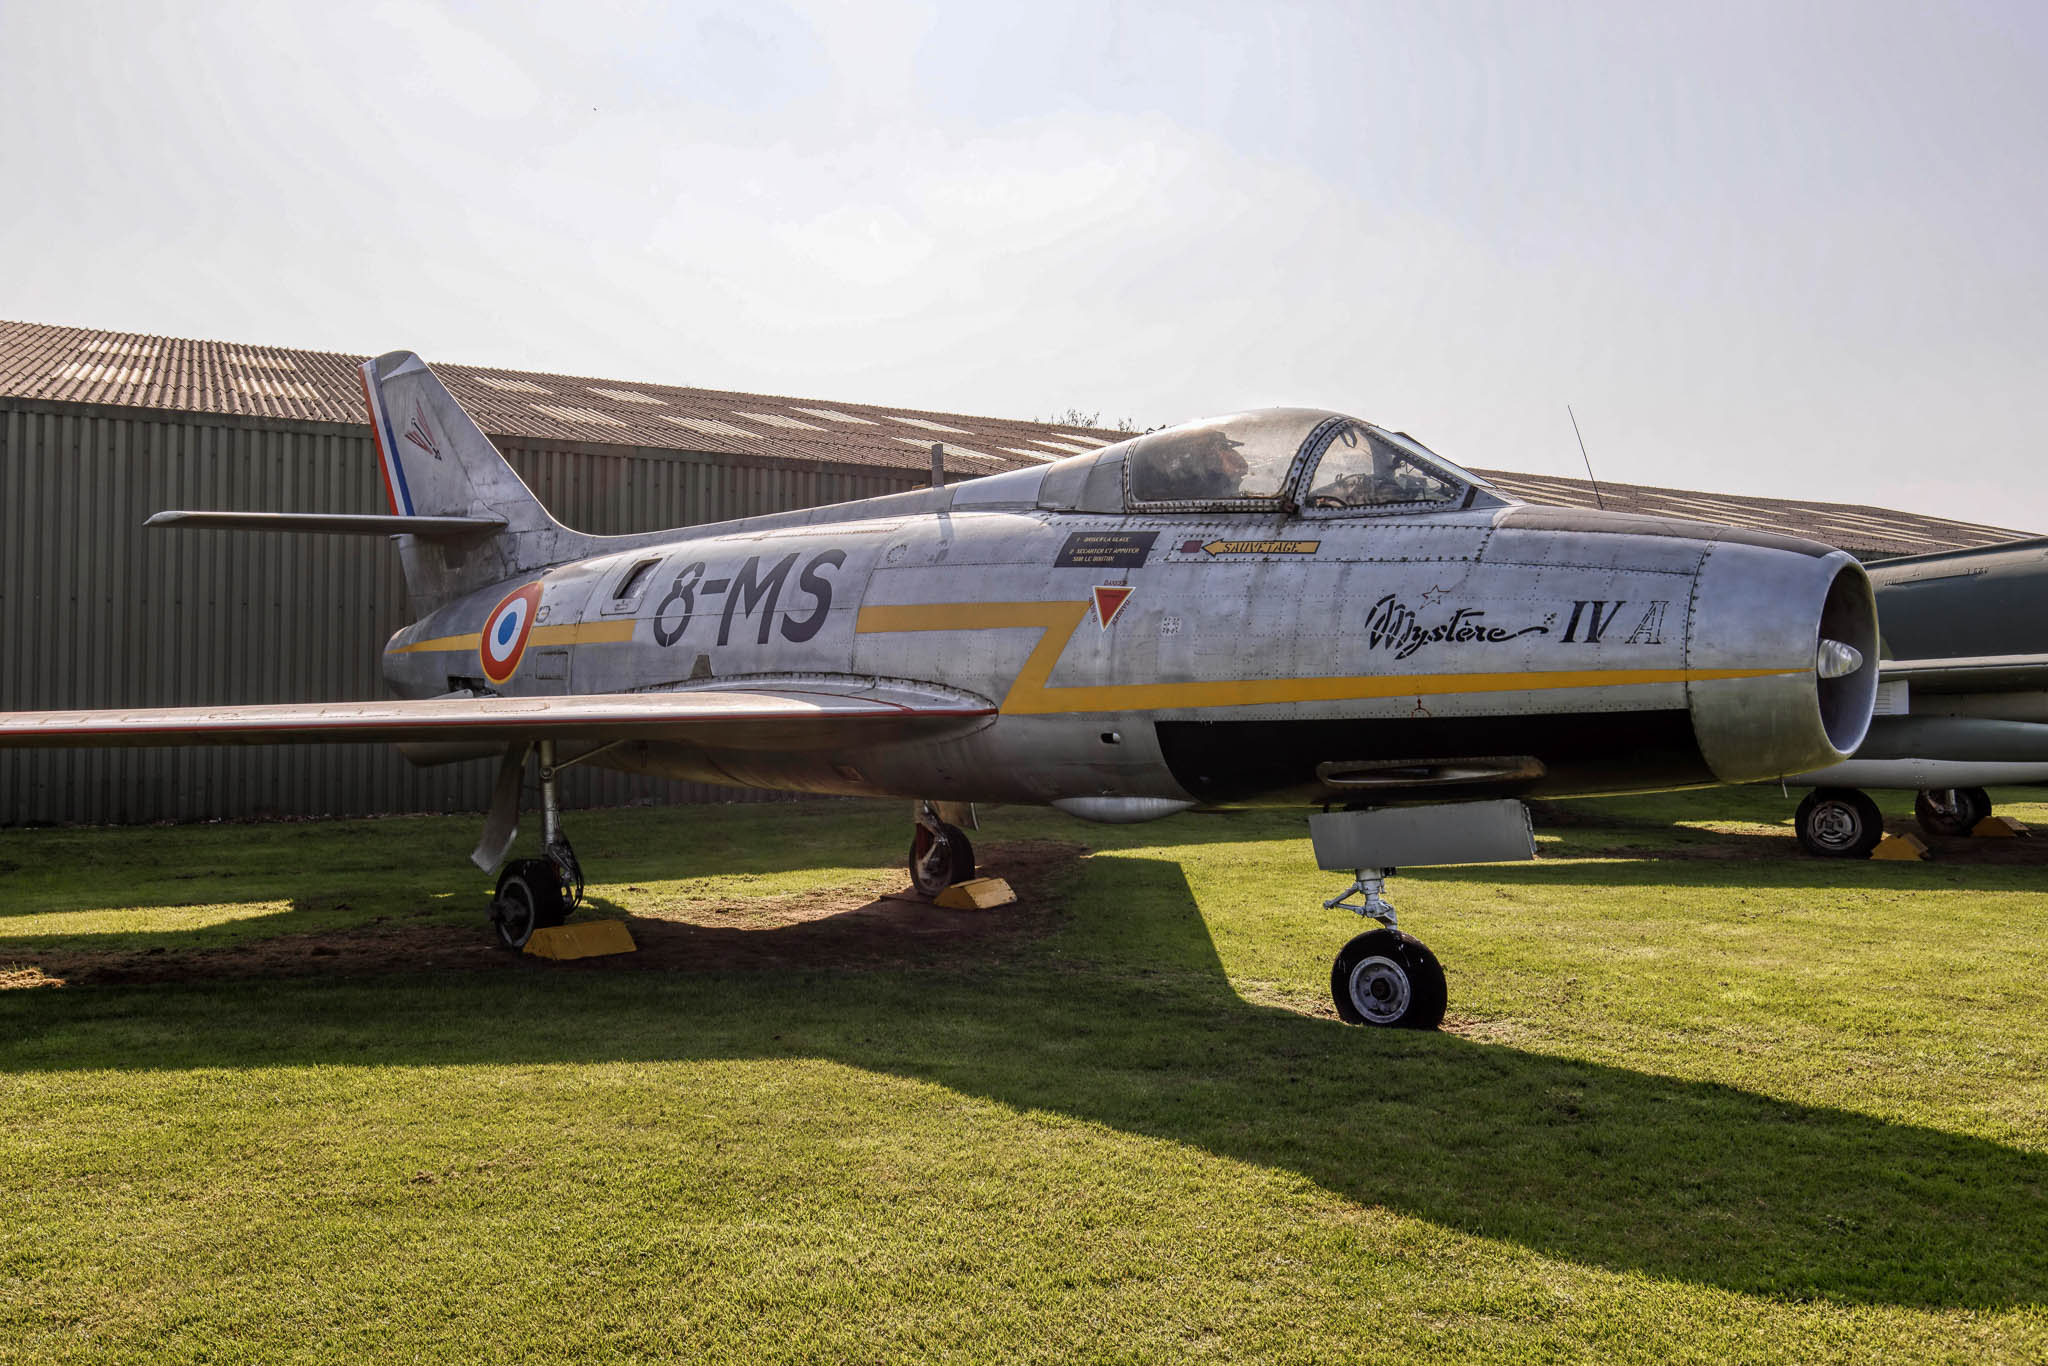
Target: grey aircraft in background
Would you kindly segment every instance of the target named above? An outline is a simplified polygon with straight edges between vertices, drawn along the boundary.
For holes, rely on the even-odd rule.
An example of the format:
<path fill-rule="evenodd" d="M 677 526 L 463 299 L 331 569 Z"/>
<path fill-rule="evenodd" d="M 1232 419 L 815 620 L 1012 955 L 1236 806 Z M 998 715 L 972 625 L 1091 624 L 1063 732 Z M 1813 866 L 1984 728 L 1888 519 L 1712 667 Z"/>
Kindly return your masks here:
<path fill-rule="evenodd" d="M 1331 969 L 1335 1008 L 1350 1022 L 1433 1028 L 1446 1007 L 1444 970 L 1425 946 L 1399 930 L 1382 881 L 1395 867 L 1532 855 L 1524 796 L 1600 794 L 1779 778 L 1843 761 L 1864 741 L 1877 684 L 1877 620 L 1867 574 L 1848 554 L 1793 537 L 1673 520 L 1521 504 L 1402 434 L 1328 411 L 1272 408 L 1182 425 L 1041 466 L 870 500 L 656 533 L 592 537 L 558 525 L 418 356 L 399 351 L 363 364 L 361 376 L 390 509 L 388 515 L 171 512 L 152 525 L 394 535 L 417 619 L 384 645 L 383 670 L 400 701 L 0 714 L 0 746 L 75 746 L 395 741 L 417 763 L 496 757 L 500 777 L 475 862 L 501 871 L 489 914 L 512 946 L 573 910 L 583 877 L 560 822 L 555 775 L 571 763 L 790 792 L 911 799 L 910 878 L 927 895 L 974 875 L 972 802 L 1039 803 L 1094 821 L 1145 821 L 1196 807 L 1308 806 L 1320 865 L 1355 877 L 1331 902 L 1380 922 L 1345 945 Z M 545 857 L 506 862 L 530 755 L 538 764 Z"/>
<path fill-rule="evenodd" d="M 1790 780 L 1813 789 L 1795 815 L 1799 838 L 1810 853 L 1833 857 L 1866 857 L 1882 836 L 1880 815 L 1866 788 L 1914 790 L 1918 822 L 1932 835 L 1965 835 L 1993 811 L 1987 785 L 2048 783 L 2048 539 L 2032 539 L 1987 547 L 1883 561 L 1868 566 L 1880 610 L 1882 663 L 1875 718 L 1854 759 Z"/>

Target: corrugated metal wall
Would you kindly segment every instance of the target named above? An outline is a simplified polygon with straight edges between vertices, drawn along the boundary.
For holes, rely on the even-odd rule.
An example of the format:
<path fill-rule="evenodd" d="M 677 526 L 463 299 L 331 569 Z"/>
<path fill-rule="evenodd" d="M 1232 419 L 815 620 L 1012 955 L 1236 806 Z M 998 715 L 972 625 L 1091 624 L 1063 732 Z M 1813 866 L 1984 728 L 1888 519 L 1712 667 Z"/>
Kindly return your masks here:
<path fill-rule="evenodd" d="M 141 529 L 144 518 L 165 507 L 384 512 L 368 429 L 0 401 L 0 710 L 362 699 L 386 695 L 377 663 L 382 642 L 409 618 L 395 549 L 382 539 Z M 122 823 L 161 820 L 482 809 L 492 774 L 487 762 L 416 770 L 385 745 L 0 752 L 0 825 L 39 822 Z M 648 530 L 877 495 L 915 486 L 906 471 L 781 468 L 692 453 L 502 441 L 511 462 L 562 522 L 597 534 Z M 565 800 L 581 805 L 744 799 L 747 793 L 574 769 L 565 775 Z"/>

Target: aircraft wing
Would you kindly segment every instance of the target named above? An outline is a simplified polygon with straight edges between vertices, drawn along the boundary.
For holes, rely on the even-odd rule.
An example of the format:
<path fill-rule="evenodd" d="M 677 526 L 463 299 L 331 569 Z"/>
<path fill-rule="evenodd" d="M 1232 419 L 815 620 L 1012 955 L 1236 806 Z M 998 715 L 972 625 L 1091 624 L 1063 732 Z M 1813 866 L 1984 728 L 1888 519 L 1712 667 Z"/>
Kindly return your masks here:
<path fill-rule="evenodd" d="M 420 700 L 0 713 L 0 748 L 146 747 L 326 742 L 477 743 L 551 740 L 606 744 L 636 740 L 682 741 L 727 750 L 798 750 L 850 744 L 935 739 L 976 729 L 997 708 L 974 697 L 876 689 L 838 691 L 793 686 L 746 690 L 709 689 L 645 693 L 519 697 L 457 695 Z"/>
<path fill-rule="evenodd" d="M 1994 692 L 2048 689 L 2048 654 L 2005 655 L 1881 661 L 1881 679 L 1886 682 L 1907 681 L 1914 690 L 1935 693 Z"/>

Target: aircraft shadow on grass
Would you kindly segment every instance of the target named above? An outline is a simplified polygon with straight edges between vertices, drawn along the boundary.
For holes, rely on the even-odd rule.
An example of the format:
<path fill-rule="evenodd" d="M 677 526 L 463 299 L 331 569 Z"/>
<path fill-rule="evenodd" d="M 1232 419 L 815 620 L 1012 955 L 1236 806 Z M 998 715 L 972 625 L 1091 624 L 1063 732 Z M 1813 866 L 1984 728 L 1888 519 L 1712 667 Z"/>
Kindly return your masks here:
<path fill-rule="evenodd" d="M 1610 816 L 1549 821 L 1554 812 L 1539 808 L 1538 833 L 1566 835 L 1533 864 L 1488 865 L 1480 875 L 1490 882 L 1538 885 L 1597 883 L 1608 885 L 1775 886 L 1940 890 L 1982 868 L 2048 874 L 2048 838 L 2021 841 L 1939 840 L 1934 863 L 1876 865 L 1805 857 L 1788 828 L 1782 833 L 1694 831 Z M 466 830 L 444 843 L 412 839 L 398 855 L 379 856 L 379 873 L 401 858 L 409 871 L 402 887 L 371 890 L 347 882 L 347 869 L 333 865 L 334 826 L 324 826 L 318 873 L 309 873 L 285 841 L 273 866 L 250 867 L 247 857 L 211 854 L 207 840 L 231 838 L 236 827 L 198 827 L 172 856 L 182 871 L 124 883 L 106 893 L 132 908 L 172 907 L 205 902 L 288 902 L 292 909 L 239 921 L 244 928 L 288 932 L 303 923 L 303 911 L 332 909 L 343 903 L 403 922 L 424 904 L 480 911 L 490 886 L 464 859 Z M 860 865 L 903 834 L 898 803 L 876 812 L 867 842 L 729 841 L 697 860 L 725 875 Z M 1275 821 L 1271 812 L 1200 812 L 1174 819 L 1159 832 L 1122 836 L 1149 844 L 1212 845 L 1299 838 L 1306 859 L 1307 820 Z M 75 843 L 92 833 L 27 831 L 0 846 L 0 933 L 11 919 L 51 913 L 36 897 L 31 880 L 37 859 L 83 857 Z M 600 826 L 580 849 L 587 865 L 617 885 L 675 877 L 674 857 L 658 827 L 615 830 Z M 79 947 L 145 948 L 175 940 L 165 931 L 118 931 L 81 935 L 54 930 Z M 1475 876 L 1470 870 L 1406 869 L 1403 879 L 1455 881 Z M 1097 830 L 1090 842 L 1113 845 L 1122 832 Z M 382 834 L 373 825 L 347 832 L 371 841 Z M 998 807 L 988 834 L 1001 839 L 1004 823 Z M 1596 871 L 1565 864 L 1590 858 L 1602 860 Z"/>
<path fill-rule="evenodd" d="M 1996 848 L 1989 854 L 1958 840 L 1932 861 L 1883 862 L 1810 858 L 1788 840 L 1775 843 L 1767 835 L 1715 839 L 1698 847 L 1697 852 L 1577 846 L 1547 850 L 1534 862 L 1485 865 L 1483 869 L 1439 868 L 1403 869 L 1387 893 L 1397 904 L 1401 881 L 1457 884 L 1477 878 L 1486 883 L 1525 886 L 1600 886 L 1620 888 L 1809 888 L 1817 893 L 1982 890 L 1990 892 L 2048 890 L 2048 841 L 2028 841 L 2024 848 Z"/>
<path fill-rule="evenodd" d="M 1743 1293 L 1854 1304 L 1992 1308 L 2048 1303 L 2048 1156 L 1847 1111 L 1444 1035 L 1370 1032 L 1243 1000 L 1230 985 L 1178 864 L 1106 853 L 1091 862 L 1097 902 L 1076 917 L 1121 916 L 1115 942 L 1143 946 L 1140 958 L 1090 952 L 1088 923 L 997 952 L 1000 964 L 942 971 L 842 971 L 831 951 L 840 917 L 760 931 L 784 967 L 708 974 L 618 971 L 443 974 L 423 1002 L 418 978 L 207 983 L 160 991 L 29 991 L 0 995 L 0 1064 L 13 1071 L 110 1065 L 71 1053 L 89 1020 L 149 1018 L 161 1027 L 123 1033 L 131 1069 L 385 1063 L 414 1065 L 819 1056 L 873 1072 L 930 1082 L 1022 1110 L 1040 1109 L 1300 1175 L 1335 1195 L 1585 1265 L 1712 1285 Z M 531 1019 L 532 1029 L 477 1028 L 478 1019 Z M 706 948 L 735 932 L 703 930 Z"/>

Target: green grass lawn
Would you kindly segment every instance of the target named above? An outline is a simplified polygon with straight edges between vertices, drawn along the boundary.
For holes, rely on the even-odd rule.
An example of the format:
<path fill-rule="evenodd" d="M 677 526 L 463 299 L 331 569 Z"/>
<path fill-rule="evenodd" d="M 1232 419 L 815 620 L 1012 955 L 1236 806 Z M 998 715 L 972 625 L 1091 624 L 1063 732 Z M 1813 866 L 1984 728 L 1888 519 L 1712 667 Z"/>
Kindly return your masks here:
<path fill-rule="evenodd" d="M 988 873 L 1050 840 L 1087 846 L 980 939 L 838 938 L 811 911 L 902 888 L 903 803 L 580 812 L 570 822 L 600 907 L 667 931 L 665 971 L 543 964 L 466 949 L 485 932 L 471 818 L 0 833 L 0 976 L 23 983 L 96 963 L 174 965 L 144 984 L 0 990 L 0 1360 L 1383 1360 L 2048 1360 L 2048 844 L 1951 841 L 1926 864 L 1815 862 L 1798 853 L 1778 791 L 1748 789 L 1545 808 L 1538 863 L 1403 874 L 1389 894 L 1451 975 L 1446 1029 L 1425 1036 L 1342 1027 L 1328 1002 L 1329 958 L 1361 923 L 1319 906 L 1345 879 L 1313 870 L 1302 815 L 1188 816 L 1144 827 L 1087 827 L 1035 810 L 990 811 L 976 840 Z M 406 972 L 313 956 L 376 936 L 421 948 Z M 1999 810 L 2048 825 L 2048 809 L 2008 792 Z M 766 946 L 758 966 L 732 966 L 736 943 Z"/>

